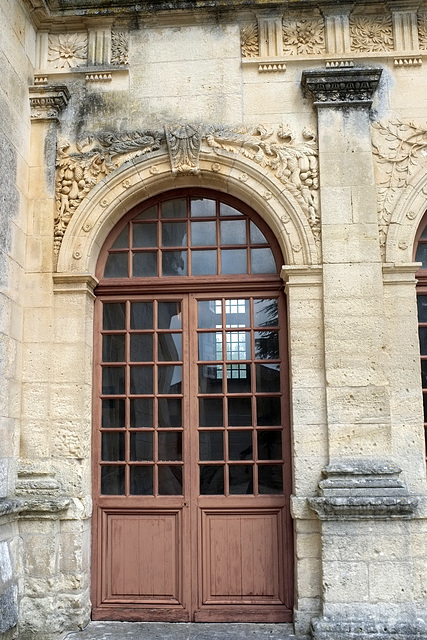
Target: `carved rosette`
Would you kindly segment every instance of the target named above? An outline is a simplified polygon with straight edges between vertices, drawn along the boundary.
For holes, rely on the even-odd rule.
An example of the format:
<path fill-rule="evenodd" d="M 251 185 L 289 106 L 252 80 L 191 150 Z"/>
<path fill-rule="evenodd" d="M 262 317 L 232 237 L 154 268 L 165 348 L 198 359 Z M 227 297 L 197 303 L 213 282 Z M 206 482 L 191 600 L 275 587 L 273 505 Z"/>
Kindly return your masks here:
<path fill-rule="evenodd" d="M 283 49 L 285 54 L 292 55 L 311 55 L 324 53 L 325 49 L 324 24 L 323 19 L 318 18 L 316 19 L 285 20 L 283 24 Z"/>
<path fill-rule="evenodd" d="M 243 57 L 255 57 L 259 55 L 259 47 L 258 24 L 256 23 L 252 23 L 254 24 L 244 25 L 241 30 L 241 51 Z"/>
<path fill-rule="evenodd" d="M 319 107 L 324 106 L 332 106 L 337 107 L 354 106 L 352 107 L 362 106 L 369 107 L 372 103 L 372 99 L 382 73 L 382 69 L 355 68 L 341 69 L 329 69 L 308 71 L 304 71 L 302 75 L 302 82 L 303 88 L 309 91 L 314 96 L 314 105 Z"/>
<path fill-rule="evenodd" d="M 76 33 L 72 34 L 66 33 L 67 34 L 49 35 L 48 60 L 49 64 L 55 68 L 60 69 L 68 69 L 76 67 L 86 63 L 87 57 L 87 49 L 88 39 L 86 33 Z"/>
<path fill-rule="evenodd" d="M 113 65 L 122 66 L 127 65 L 129 61 L 129 33 L 124 31 L 112 31 L 111 36 L 111 62 Z"/>
<path fill-rule="evenodd" d="M 59 113 L 63 110 L 68 103 L 70 97 L 70 93 L 68 89 L 65 85 L 59 85 L 51 86 L 48 85 L 44 86 L 33 86 L 29 88 L 30 98 L 31 120 L 45 120 L 58 121 L 59 117 Z"/>
<path fill-rule="evenodd" d="M 390 15 L 352 15 L 350 19 L 351 50 L 358 52 L 372 52 L 389 51 L 393 49 L 393 42 L 392 19 Z"/>

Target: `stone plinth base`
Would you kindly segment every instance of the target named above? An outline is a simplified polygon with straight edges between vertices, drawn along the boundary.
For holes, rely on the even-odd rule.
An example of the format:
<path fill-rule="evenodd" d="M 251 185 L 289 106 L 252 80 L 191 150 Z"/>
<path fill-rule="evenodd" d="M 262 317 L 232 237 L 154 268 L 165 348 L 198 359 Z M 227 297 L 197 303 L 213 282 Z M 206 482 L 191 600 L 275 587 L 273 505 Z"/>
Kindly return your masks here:
<path fill-rule="evenodd" d="M 313 640 L 427 640 L 427 625 L 423 620 L 392 622 L 381 620 L 365 619 L 367 620 L 350 620 L 342 621 L 333 617 L 325 618 L 313 619 L 311 632 Z"/>

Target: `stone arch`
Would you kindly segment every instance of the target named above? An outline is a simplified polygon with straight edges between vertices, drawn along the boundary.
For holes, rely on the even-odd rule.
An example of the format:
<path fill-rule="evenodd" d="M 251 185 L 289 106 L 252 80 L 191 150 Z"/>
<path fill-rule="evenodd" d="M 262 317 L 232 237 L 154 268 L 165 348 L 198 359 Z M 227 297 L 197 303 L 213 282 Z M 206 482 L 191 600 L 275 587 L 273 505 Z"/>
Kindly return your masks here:
<path fill-rule="evenodd" d="M 386 241 L 385 260 L 389 263 L 407 263 L 413 261 L 414 242 L 418 228 L 427 208 L 427 171 L 423 168 L 411 179 L 403 190 L 399 198 L 395 207 L 391 218 Z"/>
<path fill-rule="evenodd" d="M 107 235 L 124 214 L 141 201 L 171 189 L 201 186 L 230 194 L 251 206 L 267 223 L 277 238 L 286 263 L 292 265 L 310 265 L 319 263 L 319 245 L 302 206 L 283 184 L 274 176 L 265 172 L 253 161 L 229 154 L 217 156 L 201 152 L 199 162 L 201 171 L 197 174 L 174 175 L 171 171 L 169 155 L 159 152 L 146 157 L 130 160 L 114 171 L 96 185 L 76 210 L 65 232 L 58 257 L 57 270 L 59 274 L 94 274 L 98 256 Z"/>

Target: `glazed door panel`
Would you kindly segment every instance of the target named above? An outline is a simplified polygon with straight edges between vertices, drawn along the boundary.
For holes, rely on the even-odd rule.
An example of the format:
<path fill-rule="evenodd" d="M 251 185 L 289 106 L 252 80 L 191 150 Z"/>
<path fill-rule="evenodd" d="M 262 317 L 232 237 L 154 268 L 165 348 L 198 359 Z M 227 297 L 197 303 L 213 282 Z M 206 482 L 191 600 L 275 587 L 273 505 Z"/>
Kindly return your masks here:
<path fill-rule="evenodd" d="M 95 361 L 94 444 L 97 455 L 94 466 L 95 508 L 93 619 L 211 621 L 291 621 L 292 583 L 292 553 L 289 507 L 290 480 L 287 384 L 283 365 L 286 361 L 285 318 L 281 293 L 254 292 L 243 295 L 203 295 L 106 297 L 98 299 Z"/>

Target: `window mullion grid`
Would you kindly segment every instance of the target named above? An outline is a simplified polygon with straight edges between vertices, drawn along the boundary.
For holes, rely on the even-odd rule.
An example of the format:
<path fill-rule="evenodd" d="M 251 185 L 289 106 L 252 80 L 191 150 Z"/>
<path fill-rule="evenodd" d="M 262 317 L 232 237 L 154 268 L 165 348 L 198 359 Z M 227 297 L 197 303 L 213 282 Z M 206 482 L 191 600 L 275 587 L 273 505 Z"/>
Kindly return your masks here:
<path fill-rule="evenodd" d="M 158 299 L 153 302 L 153 392 L 154 396 L 153 401 L 153 428 L 154 426 L 153 436 L 153 493 L 156 498 L 159 494 L 158 487 L 158 404 L 159 400 L 158 393 Z"/>

